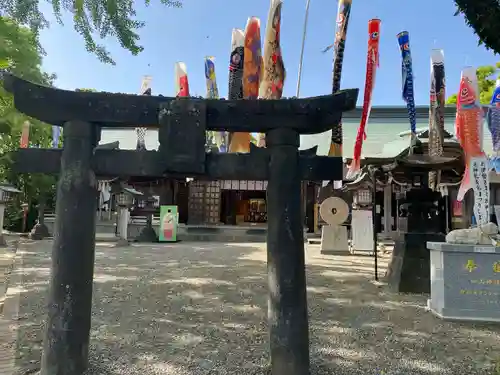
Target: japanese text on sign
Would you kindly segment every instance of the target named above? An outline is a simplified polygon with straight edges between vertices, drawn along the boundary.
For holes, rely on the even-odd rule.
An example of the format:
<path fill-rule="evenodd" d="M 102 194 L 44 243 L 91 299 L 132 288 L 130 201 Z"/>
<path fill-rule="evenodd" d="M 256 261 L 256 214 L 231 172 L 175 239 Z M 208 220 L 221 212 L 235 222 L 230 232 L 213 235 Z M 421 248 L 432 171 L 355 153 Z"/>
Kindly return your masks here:
<path fill-rule="evenodd" d="M 478 268 L 478 266 L 473 259 L 469 259 L 465 265 L 464 266 L 465 269 L 470 273 L 474 271 Z M 493 263 L 492 268 L 494 273 L 500 273 L 500 261 L 497 261 Z"/>
<path fill-rule="evenodd" d="M 484 225 L 490 221 L 489 208 L 489 183 L 488 162 L 486 157 L 480 157 L 476 158 L 471 158 L 471 183 L 474 194 L 474 213 L 478 225 Z"/>

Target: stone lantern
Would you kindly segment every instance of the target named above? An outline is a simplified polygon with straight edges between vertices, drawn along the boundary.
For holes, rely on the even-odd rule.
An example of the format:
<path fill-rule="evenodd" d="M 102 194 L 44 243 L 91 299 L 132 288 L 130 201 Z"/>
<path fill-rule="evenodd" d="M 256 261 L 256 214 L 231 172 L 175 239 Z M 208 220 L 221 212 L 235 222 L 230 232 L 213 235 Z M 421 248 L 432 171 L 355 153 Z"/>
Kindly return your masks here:
<path fill-rule="evenodd" d="M 370 206 L 371 206 L 373 202 L 372 199 L 372 191 L 368 188 L 360 188 L 354 192 L 353 201 L 356 205 L 357 207 Z"/>
<path fill-rule="evenodd" d="M 12 201 L 15 195 L 22 192 L 11 185 L 5 184 L 0 184 L 0 246 L 6 246 L 6 242 L 3 236 L 3 224 L 4 218 L 5 208 L 8 203 Z"/>
<path fill-rule="evenodd" d="M 138 196 L 140 196 L 144 194 L 132 188 L 128 187 L 123 187 L 121 191 L 115 195 L 116 199 L 116 203 L 119 207 L 118 224 L 118 234 L 119 238 L 118 245 L 121 246 L 125 246 L 129 244 L 128 239 L 128 233 L 129 209 L 134 205 L 134 199 Z"/>

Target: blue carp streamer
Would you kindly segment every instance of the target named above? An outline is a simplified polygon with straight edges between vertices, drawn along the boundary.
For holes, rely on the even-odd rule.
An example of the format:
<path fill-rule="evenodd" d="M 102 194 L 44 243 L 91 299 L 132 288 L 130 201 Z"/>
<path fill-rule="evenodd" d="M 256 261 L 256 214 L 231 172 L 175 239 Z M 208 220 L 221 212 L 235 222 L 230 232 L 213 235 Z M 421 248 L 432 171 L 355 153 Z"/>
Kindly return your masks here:
<path fill-rule="evenodd" d="M 493 150 L 498 153 L 500 150 L 500 80 L 499 80 L 495 89 L 491 100 L 490 105 L 487 111 L 486 119 L 489 130 L 492 136 Z"/>
<path fill-rule="evenodd" d="M 215 67 L 215 58 L 208 55 L 205 59 L 205 73 L 207 94 L 207 98 L 212 99 L 219 99 L 219 94 L 216 80 Z M 212 132 L 211 137 L 215 142 L 220 152 L 226 152 L 226 134 L 223 130 L 222 132 Z"/>
<path fill-rule="evenodd" d="M 402 57 L 402 96 L 407 105 L 408 114 L 410 125 L 412 145 L 416 144 L 416 117 L 414 95 L 414 86 L 411 54 L 409 42 L 409 34 L 406 30 L 397 35 Z"/>
<path fill-rule="evenodd" d="M 487 125 L 492 137 L 493 150 L 497 153 L 490 159 L 490 164 L 492 169 L 494 169 L 496 173 L 500 173 L 500 106 L 500 80 L 497 80 L 496 88 L 493 93 L 491 101 L 487 111 L 486 118 Z"/>

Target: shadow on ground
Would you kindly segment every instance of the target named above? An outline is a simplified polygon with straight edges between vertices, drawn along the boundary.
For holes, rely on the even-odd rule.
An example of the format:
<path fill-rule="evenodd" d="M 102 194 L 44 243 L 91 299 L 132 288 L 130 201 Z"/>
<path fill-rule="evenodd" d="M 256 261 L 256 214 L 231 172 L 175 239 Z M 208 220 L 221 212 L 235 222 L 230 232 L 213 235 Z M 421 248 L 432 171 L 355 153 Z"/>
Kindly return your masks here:
<path fill-rule="evenodd" d="M 265 248 L 261 245 L 179 243 L 170 245 L 134 246 L 126 248 L 98 245 L 96 252 L 96 260 L 89 374 L 117 375 L 122 374 L 172 374 L 181 375 L 210 374 L 267 374 L 268 361 L 266 259 Z M 309 249 L 307 253 L 308 297 L 309 307 L 312 374 L 364 374 L 368 375 L 397 374 L 492 374 L 492 363 L 500 351 L 500 326 L 442 322 L 425 310 L 427 297 L 393 294 L 371 282 L 373 277 L 372 258 L 320 255 L 316 249 Z M 24 282 L 20 308 L 18 350 L 19 375 L 39 370 L 50 264 L 50 242 L 27 244 L 23 270 Z M 382 261 L 382 273 L 387 262 Z"/>

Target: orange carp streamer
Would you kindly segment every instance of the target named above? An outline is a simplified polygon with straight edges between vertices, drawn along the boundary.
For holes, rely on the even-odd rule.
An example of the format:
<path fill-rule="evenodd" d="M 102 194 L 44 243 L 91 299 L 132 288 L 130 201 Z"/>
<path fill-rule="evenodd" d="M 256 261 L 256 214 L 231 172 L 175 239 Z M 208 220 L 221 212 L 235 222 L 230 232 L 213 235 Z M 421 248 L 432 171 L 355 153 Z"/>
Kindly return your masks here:
<path fill-rule="evenodd" d="M 482 147 L 482 135 L 483 111 L 479 103 L 479 98 L 475 68 L 467 68 L 462 71 L 462 75 L 459 87 L 459 92 L 457 98 L 457 108 L 455 128 L 457 137 L 465 155 L 465 162 L 466 166 L 464 175 L 458 193 L 457 198 L 458 202 L 463 200 L 467 191 L 472 188 L 471 181 L 471 158 L 486 157 Z"/>
<path fill-rule="evenodd" d="M 260 23 L 260 19 L 255 17 L 250 17 L 245 28 L 244 43 L 243 79 L 243 98 L 250 100 L 257 99 L 259 94 L 259 89 L 262 73 L 262 57 Z M 250 151 L 251 133 L 236 132 L 232 135 L 229 152 L 238 152 L 247 153 Z"/>
<path fill-rule="evenodd" d="M 363 105 L 361 121 L 359 126 L 354 148 L 354 153 L 353 158 L 346 176 L 347 179 L 353 179 L 360 173 L 360 165 L 363 141 L 366 140 L 366 128 L 371 110 L 372 96 L 375 83 L 376 71 L 379 65 L 379 42 L 381 21 L 378 19 L 373 19 L 368 22 L 368 42 L 367 65 Z"/>

